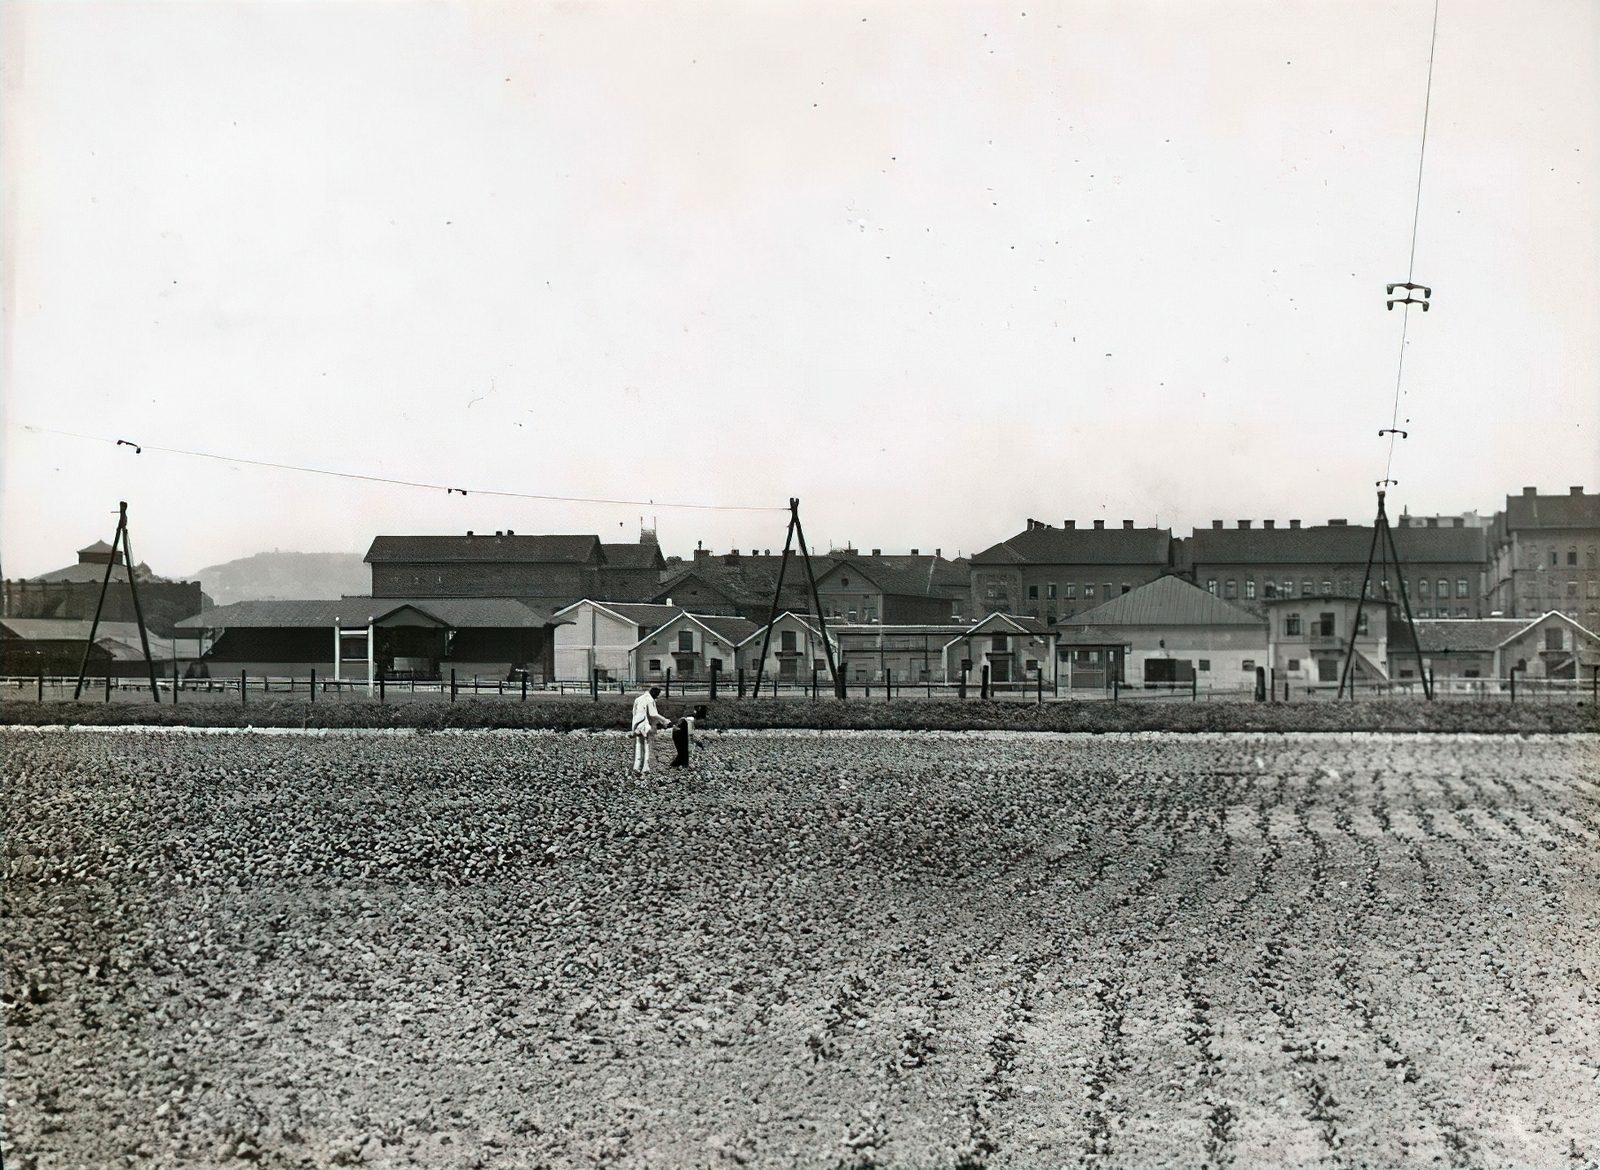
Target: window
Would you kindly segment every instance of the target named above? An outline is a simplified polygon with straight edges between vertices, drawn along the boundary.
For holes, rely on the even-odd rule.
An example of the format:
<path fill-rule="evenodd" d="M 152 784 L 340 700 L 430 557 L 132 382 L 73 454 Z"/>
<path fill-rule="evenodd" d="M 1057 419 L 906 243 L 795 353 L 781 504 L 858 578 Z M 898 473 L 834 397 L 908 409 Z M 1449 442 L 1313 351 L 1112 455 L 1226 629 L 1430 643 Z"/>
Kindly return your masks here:
<path fill-rule="evenodd" d="M 1574 547 L 1568 550 L 1566 563 L 1570 566 L 1576 566 L 1578 562 L 1577 557 L 1577 549 Z"/>
<path fill-rule="evenodd" d="M 1351 578 L 1340 578 L 1339 592 L 1340 596 L 1347 597 L 1352 596 L 1353 583 Z"/>
<path fill-rule="evenodd" d="M 686 630 L 678 632 L 678 651 L 681 653 L 692 653 L 694 649 L 692 631 Z"/>
<path fill-rule="evenodd" d="M 847 577 L 841 577 L 841 585 L 847 588 L 850 584 L 850 579 Z M 990 596 L 993 595 L 991 586 Z"/>
<path fill-rule="evenodd" d="M 1257 668 L 1254 660 L 1245 659 L 1241 663 L 1241 671 L 1252 672 Z"/>
<path fill-rule="evenodd" d="M 1592 598 L 1600 597 L 1600 581 L 1593 579 L 1587 581 L 1586 592 L 1587 597 Z"/>
<path fill-rule="evenodd" d="M 1287 670 L 1290 672 L 1298 672 L 1300 669 L 1300 660 L 1292 658 L 1287 661 Z"/>
<path fill-rule="evenodd" d="M 1305 597 L 1309 597 L 1313 595 L 1313 582 L 1309 579 L 1302 579 L 1302 591 L 1301 596 Z"/>
<path fill-rule="evenodd" d="M 1469 596 L 1469 583 L 1467 578 L 1458 578 L 1456 582 L 1455 596 L 1458 598 L 1465 598 Z"/>
<path fill-rule="evenodd" d="M 857 622 L 857 612 L 854 608 L 847 610 L 847 619 L 849 623 L 854 624 Z"/>
<path fill-rule="evenodd" d="M 1336 615 L 1331 612 L 1319 613 L 1317 634 L 1328 639 L 1335 636 L 1336 624 Z"/>
<path fill-rule="evenodd" d="M 723 669 L 722 658 L 711 658 L 709 666 L 710 670 L 714 672 L 721 673 Z"/>
<path fill-rule="evenodd" d="M 1439 579 L 1436 584 L 1436 591 L 1435 596 L 1441 599 L 1449 596 L 1449 581 L 1446 579 Z"/>
<path fill-rule="evenodd" d="M 1068 582 L 1065 587 L 1065 595 L 1067 599 L 1075 599 L 1077 595 L 1077 584 L 1074 582 Z"/>
<path fill-rule="evenodd" d="M 1318 682 L 1337 682 L 1339 674 L 1339 664 L 1337 659 L 1327 657 L 1317 659 Z"/>
<path fill-rule="evenodd" d="M 1246 599 L 1255 599 L 1256 595 L 1256 583 L 1254 577 L 1245 579 L 1245 595 Z"/>
<path fill-rule="evenodd" d="M 1039 591 L 1039 587 L 1037 584 L 1028 586 L 1028 598 L 1031 600 L 1037 600 L 1040 596 Z"/>
<path fill-rule="evenodd" d="M 864 615 L 864 620 L 868 625 L 877 622 L 877 612 L 875 606 L 865 606 L 863 611 Z"/>
<path fill-rule="evenodd" d="M 1210 595 L 1215 596 L 1218 594 L 1218 580 L 1214 578 L 1210 578 L 1207 582 L 1207 590 Z"/>
<path fill-rule="evenodd" d="M 1578 595 L 1578 582 L 1575 580 L 1568 580 L 1566 587 L 1566 596 L 1569 598 L 1576 598 Z"/>
<path fill-rule="evenodd" d="M 1202 672 L 1209 672 L 1211 668 L 1209 659 L 1202 658 L 1198 660 L 1198 670 Z"/>
<path fill-rule="evenodd" d="M 1038 661 L 1034 659 L 1026 659 L 1026 670 L 1031 673 L 1038 673 L 1040 668 Z"/>
<path fill-rule="evenodd" d="M 648 662 L 648 668 L 651 673 L 659 673 L 661 670 L 661 659 L 650 659 Z"/>
<path fill-rule="evenodd" d="M 1418 581 L 1418 597 L 1429 597 L 1429 583 L 1427 579 L 1423 578 Z"/>
<path fill-rule="evenodd" d="M 1109 583 L 1102 583 L 1102 595 L 1109 599 L 1112 595 L 1112 585 Z"/>
<path fill-rule="evenodd" d="M 1003 634 L 993 635 L 991 650 L 992 653 L 1002 653 L 1008 651 L 1008 636 Z"/>
<path fill-rule="evenodd" d="M 1294 590 L 1294 584 L 1292 580 L 1285 580 L 1282 585 L 1282 596 L 1286 598 L 1291 598 L 1295 595 Z"/>
<path fill-rule="evenodd" d="M 994 599 L 996 596 L 996 587 L 991 583 L 986 586 L 985 595 L 987 599 Z"/>
<path fill-rule="evenodd" d="M 1057 586 L 1054 582 L 1046 584 L 1046 598 L 1052 600 L 1057 599 Z"/>
<path fill-rule="evenodd" d="M 1086 583 L 1084 587 L 1084 595 L 1085 599 L 1091 599 L 1095 597 L 1095 586 L 1091 583 Z"/>
<path fill-rule="evenodd" d="M 1228 599 L 1235 599 L 1238 595 L 1238 591 L 1237 587 L 1238 583 L 1236 579 L 1230 578 L 1224 582 L 1224 596 Z"/>
<path fill-rule="evenodd" d="M 1459 618 L 1467 618 L 1469 615 L 1468 609 L 1464 607 L 1458 607 L 1456 616 Z"/>
<path fill-rule="evenodd" d="M 1264 583 L 1264 598 L 1269 599 L 1275 599 L 1278 595 L 1278 587 L 1276 582 L 1269 580 Z"/>
<path fill-rule="evenodd" d="M 1285 636 L 1299 636 L 1302 632 L 1302 621 L 1300 613 L 1290 613 L 1285 615 L 1284 624 L 1284 630 Z"/>
<path fill-rule="evenodd" d="M 1559 651 L 1563 649 L 1563 631 L 1559 628 L 1548 628 L 1545 632 L 1545 650 L 1550 651 Z"/>
<path fill-rule="evenodd" d="M 1554 547 L 1549 550 L 1549 563 L 1552 567 L 1558 565 L 1559 561 L 1558 552 Z"/>
<path fill-rule="evenodd" d="M 792 630 L 785 630 L 780 632 L 780 644 L 782 653 L 792 654 L 797 652 L 797 632 Z"/>
<path fill-rule="evenodd" d="M 1331 580 L 1322 580 L 1320 588 L 1320 592 L 1322 596 L 1331 596 L 1333 591 L 1333 584 Z"/>

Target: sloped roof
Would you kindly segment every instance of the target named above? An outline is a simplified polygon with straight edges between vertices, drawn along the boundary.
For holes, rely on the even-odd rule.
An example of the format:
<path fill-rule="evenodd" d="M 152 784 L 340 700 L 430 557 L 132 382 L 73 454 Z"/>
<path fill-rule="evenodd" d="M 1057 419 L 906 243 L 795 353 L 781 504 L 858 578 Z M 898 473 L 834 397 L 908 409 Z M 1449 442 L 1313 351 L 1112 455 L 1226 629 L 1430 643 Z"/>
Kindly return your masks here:
<path fill-rule="evenodd" d="M 98 540 L 82 549 L 77 550 L 80 557 L 86 554 L 102 555 L 114 552 L 114 546 L 102 540 Z M 122 554 L 118 550 L 117 555 L 118 562 L 122 559 Z"/>
<path fill-rule="evenodd" d="M 1259 616 L 1219 598 L 1179 577 L 1168 575 L 1144 584 L 1099 605 L 1058 621 L 1059 627 L 1160 626 L 1265 626 L 1264 620 Z"/>
<path fill-rule="evenodd" d="M 1583 494 L 1545 495 L 1526 493 L 1507 497 L 1504 521 L 1510 529 L 1547 528 L 1600 528 L 1600 493 Z"/>
<path fill-rule="evenodd" d="M 87 619 L 3 618 L 0 622 L 7 636 L 29 642 L 51 641 L 82 642 L 88 638 L 92 622 Z M 134 622 L 110 622 L 102 620 L 96 630 L 95 644 L 108 650 L 117 658 L 128 658 L 128 649 L 134 650 L 133 657 L 142 658 L 143 654 L 138 624 Z M 147 631 L 152 656 L 158 660 L 172 657 L 172 640 Z"/>
<path fill-rule="evenodd" d="M 938 556 L 923 554 L 885 554 L 869 558 L 869 563 L 883 563 L 899 570 L 922 575 L 927 579 L 929 593 L 937 593 L 941 590 L 953 590 L 963 593 L 969 588 L 971 568 L 969 560 L 965 558 L 948 559 Z"/>
<path fill-rule="evenodd" d="M 801 614 L 786 610 L 770 624 L 775 627 L 786 619 L 796 622 L 814 635 L 821 636 L 815 616 L 810 614 Z M 741 647 L 747 643 L 758 640 L 767 629 L 767 624 L 761 624 L 739 644 Z M 830 630 L 830 641 L 833 641 Z"/>
<path fill-rule="evenodd" d="M 29 579 L 34 582 L 87 582 L 98 584 L 105 580 L 107 564 L 103 563 L 91 563 L 80 562 Z M 147 565 L 141 563 L 134 568 L 134 580 L 139 583 L 166 583 L 167 579 L 154 575 Z M 124 582 L 128 581 L 128 570 L 122 561 L 111 564 L 111 582 Z"/>
<path fill-rule="evenodd" d="M 1331 525 L 1299 528 L 1195 529 L 1189 543 L 1190 561 L 1198 569 L 1208 564 L 1231 565 L 1259 565 L 1340 563 L 1363 566 L 1372 547 L 1373 527 L 1361 525 Z M 1448 563 L 1483 563 L 1486 553 L 1486 530 L 1481 528 L 1391 527 L 1401 564 Z"/>
<path fill-rule="evenodd" d="M 687 619 L 735 648 L 761 627 L 745 618 L 737 617 L 708 615 L 683 612 L 664 625 L 670 625 L 681 619 Z M 648 633 L 633 645 L 632 649 L 638 649 L 645 641 L 661 632 L 662 626 Z"/>
<path fill-rule="evenodd" d="M 442 563 L 549 563 L 572 564 L 599 563 L 604 554 L 598 537 L 593 535 L 518 535 L 510 536 L 476 535 L 464 536 L 377 536 L 363 559 L 369 563 L 393 562 Z"/>
<path fill-rule="evenodd" d="M 972 566 L 1015 564 L 1063 565 L 1086 564 L 1167 565 L 1171 540 L 1170 529 L 1144 528 L 1081 528 L 1065 529 L 1040 524 L 1026 530 L 971 557 Z"/>
<path fill-rule="evenodd" d="M 1021 632 L 1033 634 L 1045 634 L 1053 632 L 1050 626 L 1036 618 L 1025 615 L 1007 614 L 996 611 L 988 614 L 968 628 L 964 633 L 986 633 L 998 627 L 1008 627 L 1011 632 Z"/>
<path fill-rule="evenodd" d="M 175 623 L 177 628 L 215 630 L 234 628 L 332 628 L 335 624 L 364 628 L 370 619 L 380 620 L 402 609 L 410 607 L 452 628 L 529 628 L 549 625 L 550 617 L 515 600 L 495 598 L 429 598 L 407 599 L 358 597 L 331 600 L 246 601 L 211 609 Z"/>
<path fill-rule="evenodd" d="M 825 579 L 852 573 L 864 578 L 885 594 L 916 597 L 941 596 L 946 591 L 943 587 L 935 588 L 931 572 L 924 568 L 903 568 L 888 562 L 887 557 L 837 559 L 824 573 L 818 573 L 819 588 Z"/>
<path fill-rule="evenodd" d="M 736 564 L 726 564 L 723 557 L 709 557 L 685 566 L 661 583 L 654 595 L 659 598 L 676 597 L 682 593 L 685 582 L 697 581 L 737 604 L 771 603 L 782 556 L 741 556 Z M 804 564 L 792 556 L 784 578 L 785 596 L 798 596 L 801 591 L 809 592 Z M 830 558 L 812 556 L 813 571 L 819 580 L 834 563 Z"/>
<path fill-rule="evenodd" d="M 1509 618 L 1444 620 L 1426 619 L 1416 621 L 1417 642 L 1424 653 L 1472 652 L 1492 652 L 1504 642 L 1526 629 L 1539 619 Z"/>
<path fill-rule="evenodd" d="M 607 567 L 661 569 L 665 567 L 665 562 L 659 546 L 654 543 L 639 543 L 603 543 L 601 547 L 603 554 L 603 562 Z"/>

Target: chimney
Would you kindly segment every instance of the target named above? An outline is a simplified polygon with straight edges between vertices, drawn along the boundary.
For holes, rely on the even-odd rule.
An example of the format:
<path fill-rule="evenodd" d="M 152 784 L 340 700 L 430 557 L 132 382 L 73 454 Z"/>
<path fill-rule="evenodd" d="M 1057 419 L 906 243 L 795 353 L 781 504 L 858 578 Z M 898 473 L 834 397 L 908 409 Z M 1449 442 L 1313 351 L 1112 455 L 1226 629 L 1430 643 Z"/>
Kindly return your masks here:
<path fill-rule="evenodd" d="M 1452 520 L 1452 527 L 1457 528 L 1461 528 L 1465 527 L 1465 521 L 1464 517 L 1454 517 Z"/>
<path fill-rule="evenodd" d="M 918 548 L 912 548 L 910 551 L 910 555 L 915 556 L 920 555 Z"/>
<path fill-rule="evenodd" d="M 495 535 L 497 538 L 502 537 L 506 534 L 501 530 L 496 530 Z"/>
<path fill-rule="evenodd" d="M 1064 519 L 1064 529 L 1069 530 L 1075 529 L 1075 519 Z"/>
<path fill-rule="evenodd" d="M 694 551 L 693 559 L 697 563 L 704 561 L 708 562 L 711 555 L 710 550 L 707 550 L 702 547 L 697 547 Z"/>
<path fill-rule="evenodd" d="M 1301 521 L 1298 519 L 1292 519 L 1288 522 L 1291 529 L 1299 529 L 1301 526 Z"/>
<path fill-rule="evenodd" d="M 731 549 L 729 553 L 723 557 L 724 565 L 733 566 L 740 564 L 740 553 L 738 549 Z"/>
<path fill-rule="evenodd" d="M 1408 514 L 1402 513 L 1397 519 L 1397 527 L 1404 528 L 1408 528 L 1411 526 L 1410 522 L 1411 518 Z"/>
<path fill-rule="evenodd" d="M 508 537 L 516 535 L 513 530 L 507 529 L 506 534 Z"/>
<path fill-rule="evenodd" d="M 466 535 L 469 538 L 474 536 L 473 530 L 467 530 Z"/>
<path fill-rule="evenodd" d="M 1533 486 L 1524 486 L 1521 493 L 1526 497 L 1532 497 L 1537 495 L 1537 488 Z"/>
<path fill-rule="evenodd" d="M 1438 517 L 1428 517 L 1425 522 L 1425 526 L 1431 528 L 1438 528 Z"/>
<path fill-rule="evenodd" d="M 874 557 L 881 557 L 883 551 L 879 548 L 873 548 L 871 551 L 871 555 Z"/>
<path fill-rule="evenodd" d="M 1103 530 L 1105 526 L 1105 523 L 1103 519 L 1097 519 L 1092 523 L 1095 530 Z"/>
<path fill-rule="evenodd" d="M 936 548 L 935 553 L 936 558 L 942 558 L 942 548 Z"/>
<path fill-rule="evenodd" d="M 1122 522 L 1122 526 L 1124 530 L 1132 530 L 1134 527 L 1134 521 L 1130 519 L 1124 519 Z"/>
<path fill-rule="evenodd" d="M 1212 524 L 1212 528 L 1215 530 L 1220 530 L 1224 528 L 1224 522 L 1219 519 L 1213 519 Z"/>
<path fill-rule="evenodd" d="M 1347 526 L 1348 520 L 1343 518 L 1339 518 L 1337 519 L 1329 519 L 1327 522 L 1327 526 Z"/>
<path fill-rule="evenodd" d="M 1236 522 L 1239 530 L 1249 530 L 1252 526 L 1252 520 L 1246 519 L 1241 519 Z"/>
<path fill-rule="evenodd" d="M 1584 492 L 1582 485 L 1578 485 L 1569 487 L 1569 493 L 1573 496 L 1582 496 Z"/>
<path fill-rule="evenodd" d="M 1275 528 L 1275 519 L 1263 519 L 1263 529 L 1271 530 Z"/>

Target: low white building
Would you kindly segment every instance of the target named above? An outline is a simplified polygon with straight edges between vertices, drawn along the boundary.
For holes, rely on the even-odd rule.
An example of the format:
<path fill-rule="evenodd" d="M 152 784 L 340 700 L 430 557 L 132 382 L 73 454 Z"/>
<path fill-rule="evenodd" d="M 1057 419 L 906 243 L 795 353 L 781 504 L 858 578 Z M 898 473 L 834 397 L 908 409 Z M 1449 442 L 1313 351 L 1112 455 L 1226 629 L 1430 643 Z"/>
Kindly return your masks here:
<path fill-rule="evenodd" d="M 598 669 L 602 681 L 636 682 L 638 677 L 632 665 L 632 649 L 647 635 L 684 612 L 682 607 L 666 604 L 622 603 L 584 599 L 563 608 L 554 615 L 554 663 L 556 680 L 566 682 L 588 682 Z"/>
<path fill-rule="evenodd" d="M 1177 576 L 1164 576 L 1058 623 L 1059 684 L 1062 690 L 1105 688 L 1115 679 L 1124 686 L 1235 691 L 1255 686 L 1257 668 L 1269 664 L 1268 623 L 1256 614 L 1221 599 Z"/>
<path fill-rule="evenodd" d="M 960 681 L 965 671 L 969 684 L 981 686 L 984 668 L 988 667 L 991 684 L 1037 684 L 1041 677 L 1045 685 L 1054 687 L 1057 681 L 1055 648 L 1059 633 L 1035 618 L 993 612 L 947 642 L 942 649 L 945 677 L 951 683 Z"/>
<path fill-rule="evenodd" d="M 732 682 L 736 677 L 738 648 L 759 628 L 757 624 L 741 617 L 697 615 L 681 612 L 643 637 L 630 650 L 632 678 L 639 683 L 659 683 L 670 677 L 674 681 L 706 681 L 714 669 L 721 681 Z"/>
<path fill-rule="evenodd" d="M 822 634 L 814 617 L 784 612 L 771 625 L 771 640 L 767 642 L 767 626 L 759 627 L 737 646 L 737 665 L 745 670 L 747 679 L 753 683 L 759 670 L 763 681 L 775 679 L 784 683 L 809 683 L 813 669 L 828 679 L 827 657 Z M 764 666 L 761 659 L 763 645 L 769 646 Z M 838 640 L 830 636 L 828 642 L 836 649 Z"/>

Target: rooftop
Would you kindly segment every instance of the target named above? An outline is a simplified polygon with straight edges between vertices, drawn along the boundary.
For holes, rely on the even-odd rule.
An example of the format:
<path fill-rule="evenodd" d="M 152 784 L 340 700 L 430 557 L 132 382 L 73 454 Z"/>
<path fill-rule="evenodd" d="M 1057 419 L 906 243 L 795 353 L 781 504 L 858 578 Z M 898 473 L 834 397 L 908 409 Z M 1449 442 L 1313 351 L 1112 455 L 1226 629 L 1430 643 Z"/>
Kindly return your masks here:
<path fill-rule="evenodd" d="M 1123 626 L 1249 626 L 1264 627 L 1265 623 L 1258 615 L 1221 599 L 1179 577 L 1169 575 L 1144 584 L 1099 605 L 1058 621 L 1060 628 Z"/>

